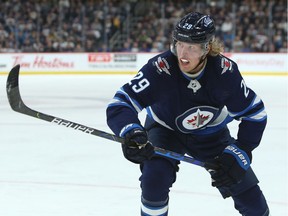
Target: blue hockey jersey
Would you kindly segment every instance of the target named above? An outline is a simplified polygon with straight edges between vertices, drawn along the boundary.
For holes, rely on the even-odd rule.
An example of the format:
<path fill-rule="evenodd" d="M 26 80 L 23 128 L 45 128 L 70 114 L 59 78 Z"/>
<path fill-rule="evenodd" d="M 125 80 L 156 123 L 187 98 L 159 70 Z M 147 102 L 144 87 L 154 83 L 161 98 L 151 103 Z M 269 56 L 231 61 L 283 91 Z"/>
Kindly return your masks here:
<path fill-rule="evenodd" d="M 193 78 L 181 71 L 178 65 L 177 57 L 169 51 L 167 51 L 152 58 L 141 68 L 137 74 L 131 81 L 120 88 L 116 93 L 113 99 L 109 104 L 107 110 L 107 122 L 112 131 L 117 135 L 120 135 L 121 130 L 126 126 L 132 123 L 141 124 L 138 118 L 138 113 L 144 109 L 146 109 L 149 116 L 164 127 L 180 133 L 199 135 L 211 134 L 221 129 L 234 119 L 240 121 L 237 140 L 242 144 L 246 146 L 249 150 L 253 150 L 259 144 L 266 125 L 267 116 L 265 110 L 262 100 L 245 83 L 239 71 L 236 63 L 230 59 L 222 55 L 214 56 L 207 56 L 207 61 L 205 67 L 198 76 Z"/>

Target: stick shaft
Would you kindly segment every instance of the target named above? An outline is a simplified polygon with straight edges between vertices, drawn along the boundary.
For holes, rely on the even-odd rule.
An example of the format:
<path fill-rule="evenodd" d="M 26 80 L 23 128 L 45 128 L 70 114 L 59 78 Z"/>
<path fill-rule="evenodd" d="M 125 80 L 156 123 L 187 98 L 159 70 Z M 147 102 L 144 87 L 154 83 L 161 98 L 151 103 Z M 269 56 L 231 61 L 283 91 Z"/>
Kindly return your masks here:
<path fill-rule="evenodd" d="M 12 68 L 8 76 L 6 86 L 8 100 L 11 107 L 14 111 L 42 120 L 46 121 L 69 128 L 80 131 L 85 133 L 103 138 L 121 143 L 123 143 L 124 139 L 120 137 L 97 129 L 81 124 L 47 114 L 34 110 L 25 105 L 21 97 L 19 87 L 19 75 L 20 65 L 16 65 L 16 66 Z M 204 167 L 205 163 L 197 160 L 192 157 L 176 153 L 171 151 L 156 147 L 154 147 L 155 153 L 156 154 L 164 157 L 186 162 L 203 167 Z"/>

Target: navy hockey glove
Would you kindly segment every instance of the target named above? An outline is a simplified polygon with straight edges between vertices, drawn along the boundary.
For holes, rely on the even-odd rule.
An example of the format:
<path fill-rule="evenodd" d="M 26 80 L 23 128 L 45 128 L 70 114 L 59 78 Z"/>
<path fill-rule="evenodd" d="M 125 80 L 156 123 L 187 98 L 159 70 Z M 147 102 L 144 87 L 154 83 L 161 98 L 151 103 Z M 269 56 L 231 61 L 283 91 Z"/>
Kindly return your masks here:
<path fill-rule="evenodd" d="M 226 147 L 221 155 L 208 163 L 207 164 L 205 168 L 208 170 L 211 175 L 212 181 L 212 186 L 215 187 L 228 187 L 232 185 L 240 182 L 243 178 L 247 170 L 250 166 L 250 165 L 252 158 L 252 153 L 249 151 L 246 152 L 238 147 L 237 145 L 233 144 Z M 208 166 L 211 162 L 220 168 L 215 169 L 215 167 L 212 168 Z"/>
<path fill-rule="evenodd" d="M 151 159 L 154 154 L 154 148 L 148 141 L 148 139 L 147 134 L 145 130 L 141 128 L 135 128 L 131 130 L 124 134 L 125 141 L 122 145 L 122 150 L 125 158 L 130 161 L 137 164 L 140 164 L 146 160 L 147 160 Z"/>

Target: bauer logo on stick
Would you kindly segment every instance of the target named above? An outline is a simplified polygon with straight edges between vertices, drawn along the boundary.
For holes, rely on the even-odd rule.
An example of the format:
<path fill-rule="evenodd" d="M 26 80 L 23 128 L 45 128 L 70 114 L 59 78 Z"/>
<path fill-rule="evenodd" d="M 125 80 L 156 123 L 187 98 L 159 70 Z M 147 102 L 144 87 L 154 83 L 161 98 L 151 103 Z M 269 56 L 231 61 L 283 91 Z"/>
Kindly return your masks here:
<path fill-rule="evenodd" d="M 82 131 L 86 133 L 91 133 L 89 134 L 93 133 L 94 130 L 91 128 L 77 124 L 57 118 L 55 118 L 50 122 L 55 123 L 59 125 L 62 125 L 66 127 L 73 128 L 73 129 Z"/>

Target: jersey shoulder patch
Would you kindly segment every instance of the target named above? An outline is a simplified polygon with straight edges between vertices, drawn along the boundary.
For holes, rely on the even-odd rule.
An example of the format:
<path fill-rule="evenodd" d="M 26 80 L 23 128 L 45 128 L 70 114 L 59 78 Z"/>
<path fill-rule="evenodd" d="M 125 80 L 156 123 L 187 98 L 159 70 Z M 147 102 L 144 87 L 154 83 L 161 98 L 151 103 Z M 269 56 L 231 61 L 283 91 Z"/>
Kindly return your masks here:
<path fill-rule="evenodd" d="M 225 57 L 222 57 L 221 60 L 221 67 L 222 69 L 221 74 L 223 74 L 227 72 L 227 71 L 232 72 L 233 72 L 233 68 L 232 65 L 233 67 L 233 62 Z"/>
<path fill-rule="evenodd" d="M 167 74 L 171 76 L 171 74 L 169 70 L 170 70 L 170 66 L 167 60 L 166 59 L 166 58 L 159 56 L 157 59 L 152 62 L 153 66 L 154 66 L 158 69 L 156 70 L 158 74 L 166 73 Z"/>
<path fill-rule="evenodd" d="M 217 74 L 222 75 L 229 73 L 233 73 L 238 71 L 238 67 L 236 63 L 232 60 L 222 55 L 219 55 L 214 57 L 209 57 L 211 58 L 211 62 L 213 62 L 214 66 L 212 68 L 217 70 Z"/>
<path fill-rule="evenodd" d="M 160 54 L 150 59 L 150 64 L 153 68 L 159 75 L 167 75 L 171 76 L 172 72 L 173 74 L 172 67 L 173 69 L 173 64 L 177 63 L 177 60 L 175 63 L 175 57 L 170 51 L 166 51 L 166 52 Z"/>

